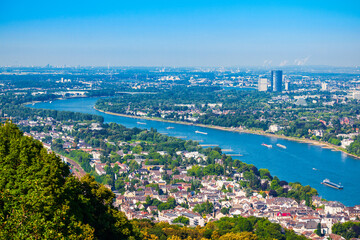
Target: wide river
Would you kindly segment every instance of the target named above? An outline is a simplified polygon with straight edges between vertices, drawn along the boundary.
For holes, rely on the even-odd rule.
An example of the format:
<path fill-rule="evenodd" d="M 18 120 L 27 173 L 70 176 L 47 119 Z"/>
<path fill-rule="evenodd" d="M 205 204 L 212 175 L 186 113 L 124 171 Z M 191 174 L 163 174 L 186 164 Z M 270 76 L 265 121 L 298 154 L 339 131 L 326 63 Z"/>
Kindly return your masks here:
<path fill-rule="evenodd" d="M 77 98 L 36 104 L 30 107 L 96 114 L 104 117 L 105 122 L 113 122 L 118 123 L 130 128 L 135 127 L 147 129 L 154 128 L 160 132 L 172 136 L 200 141 L 200 144 L 211 145 L 218 145 L 223 149 L 227 149 L 231 150 L 226 154 L 239 154 L 243 156 L 233 157 L 247 163 L 253 164 L 258 168 L 266 168 L 270 170 L 271 174 L 289 182 L 299 182 L 304 185 L 309 185 L 318 190 L 320 196 L 328 200 L 334 200 L 339 201 L 348 206 L 351 206 L 360 204 L 360 160 L 348 156 L 341 152 L 322 148 L 318 146 L 281 139 L 274 137 L 262 136 L 258 135 L 225 131 L 201 127 L 156 121 L 135 119 L 131 118 L 111 115 L 96 111 L 93 107 L 98 98 Z M 324 178 L 328 178 L 333 182 L 340 183 L 344 186 L 344 190 L 337 190 L 320 184 Z M 272 144 L 274 148 L 268 148 L 261 145 L 263 143 L 268 144 Z M 286 149 L 280 148 L 275 145 L 278 143 L 285 145 Z M 196 130 L 208 134 L 195 133 Z M 167 127 L 174 127 L 168 130 Z"/>

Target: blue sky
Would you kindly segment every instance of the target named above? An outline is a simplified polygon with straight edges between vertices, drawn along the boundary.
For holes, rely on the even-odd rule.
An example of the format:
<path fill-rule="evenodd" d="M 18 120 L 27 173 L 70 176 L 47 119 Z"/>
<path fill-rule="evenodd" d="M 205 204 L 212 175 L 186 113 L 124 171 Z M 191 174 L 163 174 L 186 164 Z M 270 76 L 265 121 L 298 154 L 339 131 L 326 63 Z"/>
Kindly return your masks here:
<path fill-rule="evenodd" d="M 360 1 L 325 1 L 321 0 L 283 1 L 252 0 L 236 1 L 198 1 L 194 0 L 170 1 L 142 1 L 138 0 L 120 1 L 9 1 L 0 1 L 0 65 L 56 65 L 133 66 L 256 66 L 313 65 L 360 66 Z"/>

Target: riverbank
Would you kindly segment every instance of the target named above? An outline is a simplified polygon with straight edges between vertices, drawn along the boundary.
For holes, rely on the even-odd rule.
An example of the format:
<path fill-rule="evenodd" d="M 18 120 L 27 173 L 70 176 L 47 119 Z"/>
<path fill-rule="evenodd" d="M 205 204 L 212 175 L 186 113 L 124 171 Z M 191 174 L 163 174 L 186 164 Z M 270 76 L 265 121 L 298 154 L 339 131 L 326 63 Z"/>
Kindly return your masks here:
<path fill-rule="evenodd" d="M 113 122 L 130 128 L 135 127 L 147 129 L 154 128 L 161 132 L 167 133 L 171 136 L 187 136 L 187 139 L 200 140 L 198 141 L 220 146 L 226 149 L 232 149 L 234 153 L 242 153 L 242 157 L 236 158 L 248 164 L 252 164 L 260 168 L 266 168 L 274 175 L 289 182 L 300 182 L 303 186 L 308 185 L 318 190 L 321 197 L 332 201 L 339 201 L 348 206 L 352 206 L 359 203 L 360 190 L 356 182 L 360 182 L 360 176 L 357 171 L 360 166 L 360 161 L 352 157 L 347 156 L 339 151 L 333 151 L 324 149 L 308 144 L 301 144 L 298 140 L 285 143 L 286 140 L 277 139 L 271 134 L 264 136 L 255 131 L 258 134 L 242 134 L 230 128 L 213 127 L 213 130 L 207 126 L 201 130 L 200 128 L 191 123 L 186 123 L 174 124 L 164 120 L 160 121 L 158 119 L 140 120 L 145 118 L 130 116 L 118 116 L 102 113 L 93 109 L 98 98 L 89 98 L 85 99 L 66 99 L 68 100 L 39 103 L 29 107 L 40 109 L 49 109 L 59 111 L 70 111 L 91 114 L 101 115 L 107 123 Z M 329 178 L 334 182 L 340 182 L 344 185 L 344 189 L 340 191 L 334 189 L 320 184 L 325 178 Z M 272 144 L 280 143 L 288 147 L 286 151 L 276 147 L 270 149 L 260 146 L 261 143 Z M 205 135 L 195 133 L 196 130 L 209 133 Z M 146 125 L 138 124 L 146 121 Z M 174 127 L 174 129 L 167 130 L 169 127 Z M 217 129 L 226 130 L 226 131 L 216 131 Z"/>
<path fill-rule="evenodd" d="M 166 122 L 186 125 L 197 126 L 207 128 L 215 129 L 225 131 L 244 133 L 253 134 L 264 136 L 272 137 L 289 140 L 290 141 L 297 141 L 295 142 L 310 144 L 335 151 L 340 151 L 352 157 L 360 160 L 360 157 L 356 155 L 348 153 L 345 149 L 335 145 L 325 142 L 315 140 L 307 139 L 302 139 L 280 135 L 274 134 L 259 130 L 248 130 L 217 126 L 212 125 L 198 124 L 179 121 L 167 120 L 159 118 L 154 118 L 142 116 L 136 116 L 130 115 L 111 112 L 98 109 L 94 106 L 93 108 L 98 111 L 103 113 L 112 115 L 125 117 L 138 119 L 142 119 L 154 121 Z"/>
<path fill-rule="evenodd" d="M 82 95 L 80 96 L 76 96 L 62 97 L 51 99 L 44 101 L 35 101 L 22 103 L 21 105 L 27 106 L 28 105 L 33 105 L 38 103 L 42 103 L 55 101 L 60 100 L 72 99 L 77 98 L 90 98 L 87 96 Z M 99 96 L 102 97 L 108 97 L 106 96 Z"/>

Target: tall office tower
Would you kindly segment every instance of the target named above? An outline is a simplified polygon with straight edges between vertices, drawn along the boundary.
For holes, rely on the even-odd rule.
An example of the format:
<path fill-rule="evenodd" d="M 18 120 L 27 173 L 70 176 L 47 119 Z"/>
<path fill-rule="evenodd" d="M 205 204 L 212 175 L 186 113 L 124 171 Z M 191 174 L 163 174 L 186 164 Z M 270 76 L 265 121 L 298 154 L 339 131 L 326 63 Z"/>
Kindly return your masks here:
<path fill-rule="evenodd" d="M 271 90 L 274 92 L 281 92 L 282 90 L 282 71 L 280 70 L 275 70 L 271 71 Z"/>
<path fill-rule="evenodd" d="M 259 78 L 258 83 L 258 91 L 267 91 L 268 89 L 268 79 L 266 78 Z"/>

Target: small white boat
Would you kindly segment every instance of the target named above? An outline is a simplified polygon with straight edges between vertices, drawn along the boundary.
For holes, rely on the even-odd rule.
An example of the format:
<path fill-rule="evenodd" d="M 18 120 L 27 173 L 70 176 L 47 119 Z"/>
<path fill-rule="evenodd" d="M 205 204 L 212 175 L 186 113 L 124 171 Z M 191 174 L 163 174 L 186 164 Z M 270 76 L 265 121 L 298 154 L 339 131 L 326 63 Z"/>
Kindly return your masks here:
<path fill-rule="evenodd" d="M 137 122 L 137 124 L 144 125 L 146 125 L 146 123 L 142 122 Z"/>
<path fill-rule="evenodd" d="M 209 133 L 199 131 L 195 131 L 195 133 L 207 135 Z"/>
<path fill-rule="evenodd" d="M 281 148 L 286 149 L 287 147 L 285 145 L 279 144 L 277 144 L 275 145 Z"/>

